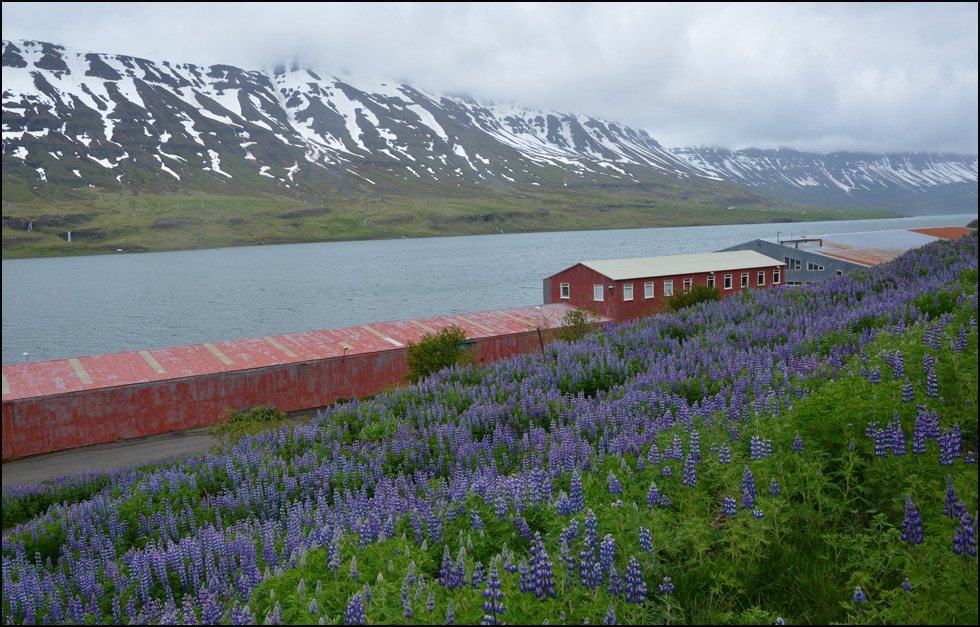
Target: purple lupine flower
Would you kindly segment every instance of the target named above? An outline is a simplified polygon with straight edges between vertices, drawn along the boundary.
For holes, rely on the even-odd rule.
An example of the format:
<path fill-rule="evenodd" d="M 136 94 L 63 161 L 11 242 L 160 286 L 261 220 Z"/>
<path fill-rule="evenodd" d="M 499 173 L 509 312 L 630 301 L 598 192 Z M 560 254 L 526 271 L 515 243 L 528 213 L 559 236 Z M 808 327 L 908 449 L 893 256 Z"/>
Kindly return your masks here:
<path fill-rule="evenodd" d="M 939 398 L 939 386 L 938 377 L 934 369 L 927 374 L 926 385 L 926 396 L 930 398 Z"/>
<path fill-rule="evenodd" d="M 402 597 L 401 603 L 403 608 L 405 618 L 413 618 L 414 614 L 412 609 L 411 600 L 409 592 L 409 586 L 408 579 L 403 580 L 401 593 Z"/>
<path fill-rule="evenodd" d="M 519 534 L 520 535 L 527 540 L 531 540 L 532 533 L 530 528 L 526 520 L 520 515 L 515 517 L 514 525 Z"/>
<path fill-rule="evenodd" d="M 764 511 L 760 509 L 753 509 L 751 515 L 755 518 L 760 519 L 764 517 Z"/>
<path fill-rule="evenodd" d="M 530 566 L 532 572 L 534 583 L 534 593 L 536 598 L 542 598 L 547 597 L 556 598 L 553 570 L 553 566 L 549 558 L 542 541 L 539 532 L 536 532 L 530 551 L 532 556 Z"/>
<path fill-rule="evenodd" d="M 695 461 L 691 455 L 688 455 L 687 459 L 685 460 L 683 472 L 682 485 L 694 489 L 697 484 Z"/>
<path fill-rule="evenodd" d="M 316 617 L 319 613 L 319 611 L 316 597 L 313 597 L 309 605 L 308 609 L 308 613 Z"/>
<path fill-rule="evenodd" d="M 968 512 L 964 508 L 959 515 L 959 523 L 954 531 L 953 553 L 965 557 L 977 557 L 976 526 L 975 521 Z"/>
<path fill-rule="evenodd" d="M 492 625 L 501 624 L 499 616 L 505 612 L 506 608 L 501 602 L 503 598 L 503 594 L 501 591 L 501 581 L 498 574 L 497 563 L 496 558 L 491 561 L 490 570 L 487 579 L 487 585 L 482 594 L 484 599 L 483 606 L 483 611 L 489 613 L 484 615 L 483 624 L 490 624 Z"/>
<path fill-rule="evenodd" d="M 881 377 L 881 369 L 877 366 L 873 366 L 870 373 L 869 377 L 869 381 L 872 385 L 876 385 L 880 383 Z"/>
<path fill-rule="evenodd" d="M 728 516 L 733 516 L 737 514 L 737 505 L 735 499 L 730 497 L 725 497 L 723 500 L 723 515 Z"/>
<path fill-rule="evenodd" d="M 525 557 L 522 559 L 518 567 L 519 577 L 519 583 L 518 587 L 520 592 L 525 593 L 532 593 L 534 590 L 534 584 L 532 575 Z"/>
<path fill-rule="evenodd" d="M 455 625 L 454 601 L 450 600 L 447 607 L 445 625 Z"/>
<path fill-rule="evenodd" d="M 911 382 L 906 379 L 902 386 L 902 401 L 907 403 L 914 401 L 914 388 Z"/>
<path fill-rule="evenodd" d="M 699 433 L 696 431 L 692 431 L 690 435 L 689 446 L 689 456 L 693 457 L 695 463 L 700 463 L 701 459 L 700 444 Z"/>
<path fill-rule="evenodd" d="M 607 612 L 604 618 L 603 623 L 605 625 L 614 625 L 618 624 L 615 613 L 613 601 L 610 601 L 608 607 Z"/>
<path fill-rule="evenodd" d="M 580 564 L 579 570 L 582 586 L 590 590 L 595 589 L 601 584 L 603 580 L 601 567 L 595 557 L 594 550 L 584 550 L 579 554 Z"/>
<path fill-rule="evenodd" d="M 904 357 L 900 351 L 896 350 L 892 359 L 892 363 L 894 374 L 895 381 L 905 378 L 905 368 Z"/>
<path fill-rule="evenodd" d="M 675 591 L 675 588 L 672 583 L 670 577 L 663 577 L 663 583 L 659 585 L 659 589 L 662 594 L 669 594 Z"/>
<path fill-rule="evenodd" d="M 604 572 L 609 572 L 612 567 L 614 559 L 616 542 L 611 534 L 606 534 L 600 546 L 600 563 L 601 567 Z"/>
<path fill-rule="evenodd" d="M 671 477 L 672 475 L 672 470 L 670 466 L 665 465 L 662 470 L 662 473 L 661 473 L 663 477 Z"/>
<path fill-rule="evenodd" d="M 731 460 L 731 456 L 729 448 L 727 444 L 723 444 L 719 452 L 719 464 L 730 464 Z"/>
<path fill-rule="evenodd" d="M 364 625 L 366 620 L 360 592 L 355 592 L 346 609 L 345 616 L 345 624 L 350 625 Z"/>
<path fill-rule="evenodd" d="M 803 452 L 803 442 L 799 432 L 796 432 L 795 438 L 792 446 L 792 450 L 798 452 Z"/>
<path fill-rule="evenodd" d="M 650 530 L 644 527 L 640 526 L 639 531 L 639 543 L 642 550 L 646 552 L 653 552 L 652 540 Z"/>
<path fill-rule="evenodd" d="M 756 492 L 754 480 L 754 477 L 748 466 L 745 466 L 742 481 L 742 498 L 741 509 L 753 509 Z"/>
<path fill-rule="evenodd" d="M 576 566 L 575 559 L 568 548 L 567 542 L 562 538 L 560 548 L 560 558 L 565 567 L 565 571 L 566 583 L 569 585 L 575 585 Z"/>
<path fill-rule="evenodd" d="M 651 507 L 656 504 L 658 500 L 660 495 L 656 484 L 652 482 L 648 491 L 647 496 L 647 505 Z"/>
<path fill-rule="evenodd" d="M 905 516 L 902 527 L 902 535 L 901 540 L 914 546 L 924 543 L 924 538 L 922 521 L 918 511 L 909 494 L 907 494 L 905 505 Z"/>
<path fill-rule="evenodd" d="M 573 512 L 577 512 L 584 511 L 584 495 L 581 475 L 579 473 L 577 469 L 573 472 L 570 489 L 570 498 L 573 508 Z"/>
<path fill-rule="evenodd" d="M 855 591 L 853 595 L 853 603 L 859 615 L 861 612 L 861 605 L 867 601 L 866 597 L 864 593 L 860 587 L 856 587 Z"/>
<path fill-rule="evenodd" d="M 778 482 L 776 482 L 775 478 L 771 478 L 770 482 L 770 486 L 768 490 L 769 494 L 777 496 L 781 495 L 781 490 Z"/>
<path fill-rule="evenodd" d="M 585 546 L 588 548 L 598 548 L 597 524 L 597 520 L 593 510 L 589 509 L 586 515 L 585 528 Z"/>
<path fill-rule="evenodd" d="M 628 564 L 625 580 L 625 585 L 624 590 L 627 602 L 635 604 L 642 604 L 645 600 L 647 592 L 647 588 L 642 576 L 642 572 L 639 563 L 632 555 Z"/>
<path fill-rule="evenodd" d="M 607 592 L 616 597 L 622 593 L 622 584 L 615 565 L 611 565 L 608 574 L 608 583 L 606 587 Z"/>
<path fill-rule="evenodd" d="M 907 592 L 913 592 L 915 589 L 911 583 L 909 577 L 906 577 L 900 586 Z"/>
<path fill-rule="evenodd" d="M 621 483 L 615 475 L 611 469 L 610 469 L 607 476 L 608 489 L 610 494 L 622 494 L 623 492 Z"/>
<path fill-rule="evenodd" d="M 956 494 L 952 475 L 950 474 L 947 478 L 947 482 L 946 497 L 944 502 L 943 515 L 948 517 L 955 518 L 959 518 L 959 513 L 962 508 L 960 501 Z"/>
<path fill-rule="evenodd" d="M 671 500 L 669 496 L 665 493 L 660 493 L 659 506 L 662 508 L 671 508 Z"/>
<path fill-rule="evenodd" d="M 470 523 L 472 528 L 478 530 L 483 528 L 484 524 L 480 516 L 479 511 L 475 509 L 470 509 Z"/>

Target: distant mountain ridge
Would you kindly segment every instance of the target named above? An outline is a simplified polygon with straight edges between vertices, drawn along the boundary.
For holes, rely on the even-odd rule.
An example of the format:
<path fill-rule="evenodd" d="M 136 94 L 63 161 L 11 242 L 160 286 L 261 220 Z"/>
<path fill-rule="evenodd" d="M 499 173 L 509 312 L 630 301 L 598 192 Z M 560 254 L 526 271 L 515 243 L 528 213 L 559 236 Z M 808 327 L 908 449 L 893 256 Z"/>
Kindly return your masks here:
<path fill-rule="evenodd" d="M 44 42 L 3 41 L 3 190 L 5 227 L 27 231 L 34 223 L 25 206 L 57 201 L 69 206 L 85 204 L 96 209 L 50 219 L 91 223 L 110 193 L 138 210 L 134 196 L 198 193 L 221 197 L 292 198 L 304 204 L 274 215 L 294 227 L 295 234 L 276 226 L 268 241 L 296 241 L 299 233 L 329 226 L 332 238 L 437 234 L 463 222 L 492 222 L 521 230 L 663 225 L 649 217 L 671 212 L 673 223 L 704 223 L 700 208 L 738 207 L 757 212 L 738 220 L 794 220 L 798 217 L 761 214 L 781 211 L 775 197 L 798 203 L 879 208 L 908 213 L 976 211 L 977 201 L 977 158 L 940 155 L 839 156 L 767 150 L 666 149 L 645 132 L 589 116 L 535 110 L 511 105 L 485 105 L 468 98 L 440 95 L 396 82 L 341 79 L 293 64 L 257 72 L 226 65 L 201 66 L 79 51 Z M 188 229 L 200 216 L 184 208 L 179 215 L 162 215 L 152 223 L 152 229 Z M 223 230 L 243 232 L 257 227 L 245 216 L 221 217 Z M 136 226 L 119 224 L 95 228 L 89 237 L 111 239 Z M 262 237 L 238 234 L 227 242 L 239 243 Z M 339 207 L 353 215 L 323 217 Z"/>
<path fill-rule="evenodd" d="M 951 209 L 966 212 L 977 210 L 978 161 L 976 156 L 914 152 L 887 154 L 852 153 L 840 152 L 823 154 L 784 149 L 753 148 L 736 151 L 702 147 L 672 149 L 673 154 L 683 158 L 702 173 L 709 173 L 788 200 L 832 206 L 890 209 L 913 214 L 952 213 Z"/>

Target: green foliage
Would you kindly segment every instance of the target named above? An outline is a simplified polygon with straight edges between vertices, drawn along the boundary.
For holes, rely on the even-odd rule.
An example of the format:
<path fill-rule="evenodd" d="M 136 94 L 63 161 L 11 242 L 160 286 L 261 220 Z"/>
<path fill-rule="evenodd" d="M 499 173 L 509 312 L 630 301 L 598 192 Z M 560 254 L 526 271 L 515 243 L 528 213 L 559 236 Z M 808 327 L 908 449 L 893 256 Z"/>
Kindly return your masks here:
<path fill-rule="evenodd" d="M 286 421 L 287 415 L 270 404 L 254 407 L 250 407 L 240 410 L 226 409 L 222 420 L 208 427 L 208 434 L 217 441 L 211 446 L 215 452 L 220 452 L 235 445 L 244 437 L 250 435 L 256 435 L 265 431 L 281 427 Z"/>
<path fill-rule="evenodd" d="M 433 374 L 451 366 L 461 364 L 468 352 L 466 331 L 455 325 L 451 325 L 434 334 L 426 334 L 416 343 L 409 340 L 406 350 L 407 354 L 406 361 L 408 368 L 406 379 L 411 382 L 415 383 Z"/>
<path fill-rule="evenodd" d="M 721 294 L 719 289 L 715 286 L 703 285 L 699 284 L 675 294 L 667 299 L 667 306 L 669 311 L 675 312 L 702 302 L 721 300 Z"/>
<path fill-rule="evenodd" d="M 580 340 L 593 331 L 594 331 L 601 321 L 601 317 L 598 313 L 595 305 L 583 306 L 570 311 L 562 317 L 561 326 L 554 331 L 554 335 L 555 339 L 568 342 L 575 342 Z"/>

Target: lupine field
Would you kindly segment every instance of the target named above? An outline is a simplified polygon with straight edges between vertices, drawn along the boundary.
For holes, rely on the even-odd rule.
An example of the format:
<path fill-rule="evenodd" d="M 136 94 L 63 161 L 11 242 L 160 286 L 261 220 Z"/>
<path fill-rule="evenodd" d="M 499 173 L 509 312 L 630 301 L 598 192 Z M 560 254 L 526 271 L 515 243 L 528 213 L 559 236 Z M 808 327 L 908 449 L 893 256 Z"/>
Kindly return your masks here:
<path fill-rule="evenodd" d="M 76 476 L 3 492 L 3 527 L 19 524 L 3 545 L 3 623 L 234 623 L 565 624 L 602 623 L 978 623 L 977 518 L 977 234 L 958 242 L 935 243 L 877 268 L 810 286 L 759 291 L 598 331 L 579 343 L 552 342 L 542 353 L 502 361 L 478 370 L 453 368 L 406 388 L 331 408 L 308 425 L 247 438 L 225 452 L 172 458 L 116 471 Z"/>

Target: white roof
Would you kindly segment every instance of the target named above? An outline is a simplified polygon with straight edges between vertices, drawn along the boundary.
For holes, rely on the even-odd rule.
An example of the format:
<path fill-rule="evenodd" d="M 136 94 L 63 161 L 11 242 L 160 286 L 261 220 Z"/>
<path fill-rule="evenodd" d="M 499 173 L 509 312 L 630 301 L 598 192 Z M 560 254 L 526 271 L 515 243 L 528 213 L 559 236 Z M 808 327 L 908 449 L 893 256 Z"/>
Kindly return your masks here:
<path fill-rule="evenodd" d="M 583 265 L 613 280 L 620 280 L 714 272 L 730 271 L 761 267 L 785 266 L 785 264 L 755 251 L 732 251 L 697 254 L 593 261 L 582 262 Z"/>

